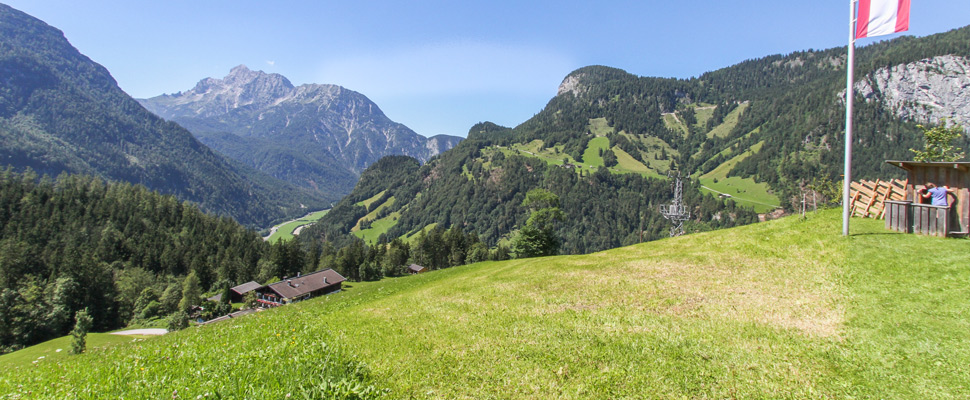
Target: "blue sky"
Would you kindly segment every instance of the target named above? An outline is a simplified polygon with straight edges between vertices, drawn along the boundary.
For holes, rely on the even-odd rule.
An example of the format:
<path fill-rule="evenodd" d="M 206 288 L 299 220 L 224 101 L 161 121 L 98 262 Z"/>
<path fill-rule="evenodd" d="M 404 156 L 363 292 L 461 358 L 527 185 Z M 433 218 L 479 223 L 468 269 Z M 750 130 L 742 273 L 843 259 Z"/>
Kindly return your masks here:
<path fill-rule="evenodd" d="M 168 0 L 164 1 L 0 0 L 61 29 L 76 48 L 107 68 L 126 92 L 140 98 L 190 89 L 204 77 L 223 77 L 236 65 L 284 75 L 294 83 L 334 83 L 368 95 L 391 118 L 424 135 L 447 134 L 464 136 L 472 125 L 484 120 L 514 127 L 542 109 L 566 74 L 586 65 L 609 65 L 637 75 L 686 78 L 753 58 L 794 51 L 846 46 L 848 34 L 849 1 L 652 1 L 410 1 Z M 912 0 L 910 35 L 925 36 L 970 24 L 970 0 Z M 858 41 L 861 46 L 896 35 Z"/>

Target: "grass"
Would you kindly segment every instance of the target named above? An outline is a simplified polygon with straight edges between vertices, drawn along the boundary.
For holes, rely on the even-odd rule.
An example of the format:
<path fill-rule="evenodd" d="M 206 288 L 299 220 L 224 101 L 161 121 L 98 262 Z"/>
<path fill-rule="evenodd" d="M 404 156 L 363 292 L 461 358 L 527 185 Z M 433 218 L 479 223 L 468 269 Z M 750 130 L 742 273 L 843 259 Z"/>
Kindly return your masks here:
<path fill-rule="evenodd" d="M 314 223 L 324 216 L 329 210 L 317 211 L 309 214 L 299 219 L 287 222 L 278 226 L 276 231 L 267 239 L 270 243 L 274 243 L 278 240 L 289 240 L 294 237 L 293 233 L 297 228 Z"/>
<path fill-rule="evenodd" d="M 717 196 L 723 193 L 733 196 L 730 198 L 740 205 L 751 207 L 757 212 L 762 213 L 771 211 L 779 207 L 780 202 L 776 195 L 769 193 L 769 188 L 766 183 L 760 183 L 751 178 L 730 177 L 720 179 L 715 182 L 714 179 L 699 179 L 702 186 L 701 191 Z"/>
<path fill-rule="evenodd" d="M 694 107 L 696 123 L 694 125 L 695 131 L 702 131 L 706 129 L 706 125 L 708 120 L 712 117 L 715 107 L 711 105 L 701 103 Z"/>
<path fill-rule="evenodd" d="M 778 208 L 780 201 L 770 190 L 767 184 L 755 182 L 752 178 L 728 177 L 727 175 L 736 164 L 749 156 L 758 152 L 764 144 L 762 140 L 746 151 L 721 164 L 713 170 L 699 177 L 700 183 L 705 187 L 701 189 L 716 196 L 722 193 L 730 194 L 733 200 L 739 204 L 752 207 L 758 212 L 766 212 Z"/>
<path fill-rule="evenodd" d="M 648 168 L 647 166 L 634 158 L 626 152 L 618 147 L 614 147 L 613 150 L 617 160 L 617 167 L 611 168 L 614 172 L 623 173 L 637 173 L 645 176 L 652 177 L 665 178 L 658 174 L 655 169 Z"/>
<path fill-rule="evenodd" d="M 749 105 L 750 104 L 746 102 L 738 105 L 736 108 L 726 115 L 722 123 L 712 129 L 707 135 L 708 138 L 717 137 L 723 138 L 727 136 L 736 125 L 740 116 Z"/>
<path fill-rule="evenodd" d="M 71 357 L 70 353 L 72 340 L 71 336 L 59 337 L 18 351 L 0 356 L 0 364 L 3 368 L 30 367 L 34 361 L 46 363 L 64 361 Z M 139 335 L 116 335 L 108 333 L 89 333 L 86 337 L 86 347 L 88 351 L 97 352 L 110 347 L 144 340 L 153 336 Z"/>
<path fill-rule="evenodd" d="M 614 128 L 609 125 L 607 119 L 604 117 L 601 118 L 589 119 L 588 130 L 594 135 L 598 137 L 607 135 L 614 132 Z"/>
<path fill-rule="evenodd" d="M 217 392 L 224 398 L 279 397 L 328 382 L 388 389 L 387 398 L 603 398 L 964 398 L 970 385 L 970 285 L 970 242 L 899 234 L 884 230 L 882 221 L 854 219 L 851 237 L 841 237 L 840 210 L 830 210 L 804 218 L 794 217 L 727 230 L 700 233 L 592 254 L 482 263 L 378 282 L 353 283 L 341 293 L 250 316 L 61 361 L 0 371 L 0 395 L 9 398 L 171 398 L 174 389 L 182 399 Z"/>
<path fill-rule="evenodd" d="M 687 128 L 683 121 L 678 118 L 675 113 L 663 114 L 663 121 L 666 127 L 674 131 L 679 131 L 683 135 L 687 136 Z"/>
<path fill-rule="evenodd" d="M 583 155 L 583 164 L 590 167 L 600 167 L 605 165 L 600 154 L 601 151 L 606 151 L 609 147 L 609 139 L 606 137 L 597 137 L 590 140 L 586 149 Z"/>
<path fill-rule="evenodd" d="M 389 207 L 393 206 L 396 200 L 393 195 L 384 202 L 364 216 L 360 218 L 355 226 L 351 228 L 351 232 L 357 234 L 361 229 L 361 224 L 365 221 L 372 221 L 376 219 L 378 214 L 385 209 Z M 371 205 L 373 202 L 371 200 Z"/>
<path fill-rule="evenodd" d="M 386 191 L 387 190 L 385 190 L 376 194 L 370 198 L 364 200 L 359 202 L 355 203 L 355 205 L 362 206 L 366 208 L 370 208 L 371 204 L 376 201 L 382 196 L 383 196 Z"/>
<path fill-rule="evenodd" d="M 376 243 L 380 236 L 385 233 L 396 224 L 401 215 L 400 211 L 396 211 L 380 219 L 373 221 L 370 228 L 356 231 L 353 233 L 368 243 Z"/>

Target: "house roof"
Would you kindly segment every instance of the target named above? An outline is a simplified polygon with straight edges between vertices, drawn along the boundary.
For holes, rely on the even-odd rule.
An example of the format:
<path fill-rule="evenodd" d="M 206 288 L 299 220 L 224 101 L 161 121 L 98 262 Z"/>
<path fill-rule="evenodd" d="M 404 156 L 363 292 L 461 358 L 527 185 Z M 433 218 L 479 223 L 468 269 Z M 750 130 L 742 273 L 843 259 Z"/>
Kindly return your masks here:
<path fill-rule="evenodd" d="M 421 272 L 419 271 L 425 270 L 425 267 L 416 264 L 412 264 L 408 266 L 408 269 L 417 272 Z"/>
<path fill-rule="evenodd" d="M 927 162 L 905 161 L 887 160 L 886 163 L 908 170 L 911 170 L 915 167 L 937 167 L 958 169 L 965 172 L 970 170 L 970 162 Z"/>
<path fill-rule="evenodd" d="M 246 283 L 231 288 L 230 290 L 242 295 L 259 288 L 264 286 L 254 281 L 251 281 Z"/>
<path fill-rule="evenodd" d="M 265 286 L 275 292 L 284 298 L 293 298 L 325 288 L 347 280 L 333 269 L 326 269 L 309 274 L 290 278 Z"/>

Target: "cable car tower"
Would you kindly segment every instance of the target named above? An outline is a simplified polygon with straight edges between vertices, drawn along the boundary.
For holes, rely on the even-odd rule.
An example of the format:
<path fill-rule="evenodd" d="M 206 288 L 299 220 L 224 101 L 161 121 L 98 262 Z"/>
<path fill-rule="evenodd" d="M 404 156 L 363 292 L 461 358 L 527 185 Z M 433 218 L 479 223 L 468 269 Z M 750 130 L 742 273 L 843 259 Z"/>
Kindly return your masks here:
<path fill-rule="evenodd" d="M 672 204 L 668 204 L 660 205 L 659 210 L 663 217 L 670 221 L 673 225 L 670 230 L 670 237 L 675 237 L 685 234 L 683 225 L 686 220 L 690 219 L 690 214 L 683 202 L 682 191 L 682 181 L 679 172 L 668 171 L 667 176 L 673 180 L 674 198 Z"/>

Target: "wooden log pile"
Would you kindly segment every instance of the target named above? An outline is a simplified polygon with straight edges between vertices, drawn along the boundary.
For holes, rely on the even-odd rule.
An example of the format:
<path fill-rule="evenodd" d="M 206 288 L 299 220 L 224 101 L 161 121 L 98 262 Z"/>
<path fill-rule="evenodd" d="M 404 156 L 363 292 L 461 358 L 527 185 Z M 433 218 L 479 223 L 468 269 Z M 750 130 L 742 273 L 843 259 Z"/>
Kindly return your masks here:
<path fill-rule="evenodd" d="M 877 180 L 873 181 L 863 180 L 850 183 L 850 208 L 854 216 L 883 219 L 886 211 L 885 201 L 902 201 L 906 199 L 906 189 L 908 181 L 899 179 L 885 180 Z"/>

